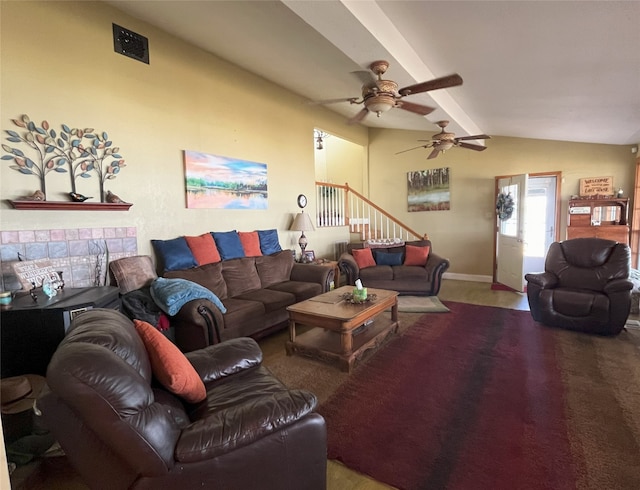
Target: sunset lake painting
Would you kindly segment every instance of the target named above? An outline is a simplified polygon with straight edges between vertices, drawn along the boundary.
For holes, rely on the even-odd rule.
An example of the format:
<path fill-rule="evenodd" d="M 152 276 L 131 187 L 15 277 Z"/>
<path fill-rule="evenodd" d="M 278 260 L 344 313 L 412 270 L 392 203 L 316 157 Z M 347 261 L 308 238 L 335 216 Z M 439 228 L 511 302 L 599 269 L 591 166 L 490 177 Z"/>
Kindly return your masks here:
<path fill-rule="evenodd" d="M 185 150 L 184 155 L 187 208 L 251 209 L 267 209 L 267 164 L 259 163 L 232 158 Z"/>

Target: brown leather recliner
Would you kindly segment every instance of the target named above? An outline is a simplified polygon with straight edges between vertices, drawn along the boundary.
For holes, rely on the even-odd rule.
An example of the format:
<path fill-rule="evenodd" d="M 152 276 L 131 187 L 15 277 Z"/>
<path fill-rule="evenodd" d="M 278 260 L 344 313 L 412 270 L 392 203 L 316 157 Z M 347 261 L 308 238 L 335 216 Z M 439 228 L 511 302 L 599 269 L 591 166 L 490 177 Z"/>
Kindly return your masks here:
<path fill-rule="evenodd" d="M 190 405 L 155 383 L 145 347 L 130 320 L 115 310 L 94 309 L 79 315 L 53 357 L 46 376 L 48 386 L 37 400 L 37 411 L 58 440 L 72 464 L 92 489 L 274 489 L 324 489 L 326 485 L 326 426 L 323 418 L 314 411 L 317 401 L 315 395 L 303 390 L 289 390 L 262 365 L 262 352 L 254 340 L 247 338 L 234 339 L 185 354 L 205 383 L 207 397 L 202 403 Z"/>
<path fill-rule="evenodd" d="M 614 241 L 596 238 L 578 238 L 553 243 L 549 248 L 545 261 L 545 273 L 526 273 L 528 299 L 531 313 L 534 319 L 542 324 L 574 330 L 605 335 L 614 335 L 619 333 L 624 326 L 630 312 L 632 283 L 629 279 L 630 265 L 630 250 L 628 246 Z"/>

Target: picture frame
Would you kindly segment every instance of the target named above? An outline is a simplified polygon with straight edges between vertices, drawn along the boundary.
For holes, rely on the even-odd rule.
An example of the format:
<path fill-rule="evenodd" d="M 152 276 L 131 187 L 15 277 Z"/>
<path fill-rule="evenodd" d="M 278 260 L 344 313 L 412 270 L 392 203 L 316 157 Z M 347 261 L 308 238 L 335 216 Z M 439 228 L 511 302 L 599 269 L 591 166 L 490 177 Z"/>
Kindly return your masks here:
<path fill-rule="evenodd" d="M 433 211 L 449 211 L 451 207 L 450 179 L 451 175 L 449 167 L 443 167 L 418 171 L 411 171 L 407 173 L 407 190 L 408 212 Z"/>
<path fill-rule="evenodd" d="M 184 159 L 187 208 L 249 209 L 268 209 L 268 203 L 267 164 L 188 150 L 184 150 Z"/>
<path fill-rule="evenodd" d="M 314 262 L 316 258 L 315 256 L 315 252 L 312 250 L 306 250 L 304 253 L 305 262 L 309 263 Z"/>

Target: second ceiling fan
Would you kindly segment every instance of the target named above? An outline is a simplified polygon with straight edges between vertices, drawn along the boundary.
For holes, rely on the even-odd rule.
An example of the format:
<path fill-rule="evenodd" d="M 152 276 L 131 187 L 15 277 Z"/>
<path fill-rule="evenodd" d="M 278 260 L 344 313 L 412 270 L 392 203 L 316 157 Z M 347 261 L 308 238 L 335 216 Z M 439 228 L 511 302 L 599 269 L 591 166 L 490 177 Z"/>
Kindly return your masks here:
<path fill-rule="evenodd" d="M 363 81 L 361 101 L 356 97 L 318 101 L 312 103 L 325 104 L 340 102 L 349 102 L 353 104 L 364 104 L 364 108 L 349 120 L 349 124 L 359 123 L 371 112 L 375 113 L 379 118 L 382 113 L 394 108 L 398 108 L 424 116 L 434 111 L 435 108 L 403 100 L 406 96 L 460 85 L 464 82 L 459 75 L 455 74 L 408 86 L 398 90 L 398 84 L 391 80 L 385 80 L 381 77 L 386 71 L 389 65 L 388 61 L 381 60 L 372 62 L 369 68 L 377 77 L 373 77 L 369 71 L 359 71 L 354 73 Z"/>
<path fill-rule="evenodd" d="M 434 148 L 426 159 L 432 159 L 437 157 L 439 153 L 443 152 L 453 147 L 460 147 L 477 151 L 482 151 L 486 149 L 486 146 L 479 145 L 465 142 L 465 140 L 475 140 L 490 139 L 490 136 L 484 134 L 471 136 L 455 137 L 454 133 L 445 132 L 445 128 L 450 121 L 444 120 L 436 123 L 441 129 L 440 133 L 436 133 L 430 140 L 417 140 L 420 141 L 427 141 L 428 143 L 401 151 L 395 155 L 420 148 Z"/>

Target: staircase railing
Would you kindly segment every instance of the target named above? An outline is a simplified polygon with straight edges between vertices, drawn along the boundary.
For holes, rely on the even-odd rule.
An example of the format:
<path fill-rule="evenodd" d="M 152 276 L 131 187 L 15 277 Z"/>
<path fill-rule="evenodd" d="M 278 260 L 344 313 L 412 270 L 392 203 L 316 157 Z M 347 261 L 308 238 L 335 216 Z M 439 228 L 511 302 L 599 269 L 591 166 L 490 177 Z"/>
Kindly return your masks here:
<path fill-rule="evenodd" d="M 358 235 L 360 240 L 384 243 L 394 241 L 405 241 L 417 239 L 428 239 L 427 234 L 420 234 L 394 217 L 358 192 L 350 188 L 348 184 L 342 185 L 316 181 L 316 196 L 317 208 L 316 225 L 320 227 L 349 226 L 350 232 Z"/>

